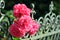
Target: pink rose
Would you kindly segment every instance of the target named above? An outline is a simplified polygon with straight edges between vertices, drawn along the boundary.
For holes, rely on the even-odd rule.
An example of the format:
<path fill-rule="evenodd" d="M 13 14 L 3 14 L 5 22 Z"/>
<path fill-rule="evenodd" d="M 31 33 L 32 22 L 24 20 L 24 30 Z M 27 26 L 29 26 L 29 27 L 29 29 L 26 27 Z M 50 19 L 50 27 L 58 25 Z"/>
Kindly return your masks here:
<path fill-rule="evenodd" d="M 32 28 L 29 32 L 30 37 L 31 36 L 35 34 L 38 30 L 39 26 L 39 24 L 37 24 L 37 23 L 33 21 L 32 25 L 34 26 Z"/>
<path fill-rule="evenodd" d="M 33 22 L 31 17 L 29 16 L 23 15 L 25 16 L 22 16 L 17 20 L 21 26 L 19 27 L 24 28 L 25 28 L 27 32 L 32 28 L 32 22 Z"/>
<path fill-rule="evenodd" d="M 14 24 L 13 24 L 9 27 L 9 31 L 12 36 L 17 37 L 17 38 L 24 37 L 25 33 L 25 31 L 21 29 Z"/>
<path fill-rule="evenodd" d="M 17 37 L 17 38 L 22 37 L 31 30 L 33 21 L 32 20 L 30 16 L 29 16 L 23 15 L 25 16 L 22 16 L 16 20 L 14 20 L 14 23 L 9 27 L 9 31 L 12 36 Z"/>
<path fill-rule="evenodd" d="M 14 18 L 15 17 L 18 19 L 13 21 L 15 22 L 9 27 L 9 31 L 11 35 L 18 38 L 23 37 L 24 37 L 24 35 L 28 33 L 29 35 L 33 35 L 34 34 L 38 31 L 39 25 L 40 24 L 38 24 L 33 20 L 32 19 L 30 16 L 31 10 L 32 9 L 26 8 L 28 7 L 24 4 L 16 4 L 15 6 L 14 4 L 13 11 Z"/>
<path fill-rule="evenodd" d="M 27 8 L 28 7 L 24 4 L 16 4 L 15 6 L 14 4 L 13 11 L 13 15 L 17 18 L 19 18 L 23 15 L 29 15 L 30 17 L 31 9 Z"/>

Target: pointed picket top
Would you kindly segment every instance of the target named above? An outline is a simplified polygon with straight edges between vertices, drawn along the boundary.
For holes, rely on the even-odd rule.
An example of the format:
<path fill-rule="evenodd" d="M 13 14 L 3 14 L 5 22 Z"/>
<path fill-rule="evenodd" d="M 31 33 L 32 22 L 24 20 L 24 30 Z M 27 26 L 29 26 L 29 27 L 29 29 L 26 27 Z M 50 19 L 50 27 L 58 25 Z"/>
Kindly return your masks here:
<path fill-rule="evenodd" d="M 5 4 L 4 0 L 0 0 L 0 9 L 4 9 L 5 5 Z"/>
<path fill-rule="evenodd" d="M 50 3 L 49 8 L 50 12 L 51 12 L 55 9 L 53 8 L 54 6 L 53 1 L 51 1 L 51 5 Z"/>
<path fill-rule="evenodd" d="M 1 14 L 0 22 L 1 22 L 5 15 L 3 13 L 2 15 L 1 9 L 4 9 L 5 5 L 5 4 L 4 0 L 0 0 L 0 16 Z"/>

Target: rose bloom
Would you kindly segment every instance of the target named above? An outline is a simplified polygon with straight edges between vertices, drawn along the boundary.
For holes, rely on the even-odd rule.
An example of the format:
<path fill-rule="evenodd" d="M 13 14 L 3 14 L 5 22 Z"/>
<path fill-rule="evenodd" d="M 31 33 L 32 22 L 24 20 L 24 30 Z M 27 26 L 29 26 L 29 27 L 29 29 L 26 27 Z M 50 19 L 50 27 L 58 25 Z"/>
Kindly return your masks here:
<path fill-rule="evenodd" d="M 19 27 L 26 29 L 27 33 L 32 27 L 32 22 L 33 22 L 31 17 L 29 16 L 23 15 L 25 16 L 22 16 L 17 20 L 21 26 Z"/>
<path fill-rule="evenodd" d="M 19 18 L 23 15 L 29 15 L 29 17 L 32 10 L 28 8 L 27 7 L 25 4 L 17 4 L 15 5 L 14 5 L 13 9 L 13 13 L 14 17 Z"/>
<path fill-rule="evenodd" d="M 38 30 L 38 29 L 40 25 L 33 20 L 32 27 L 30 31 L 27 33 L 31 36 L 34 35 Z"/>
<path fill-rule="evenodd" d="M 11 35 L 18 38 L 23 37 L 24 37 L 25 33 L 26 32 L 17 26 L 18 25 L 13 24 L 9 27 L 9 31 Z"/>
<path fill-rule="evenodd" d="M 32 22 L 33 22 L 30 16 L 29 16 L 23 15 L 25 16 L 22 16 L 18 19 L 13 21 L 15 22 L 9 27 L 9 31 L 12 36 L 19 38 L 20 37 L 24 37 L 25 34 L 31 30 L 32 26 Z"/>

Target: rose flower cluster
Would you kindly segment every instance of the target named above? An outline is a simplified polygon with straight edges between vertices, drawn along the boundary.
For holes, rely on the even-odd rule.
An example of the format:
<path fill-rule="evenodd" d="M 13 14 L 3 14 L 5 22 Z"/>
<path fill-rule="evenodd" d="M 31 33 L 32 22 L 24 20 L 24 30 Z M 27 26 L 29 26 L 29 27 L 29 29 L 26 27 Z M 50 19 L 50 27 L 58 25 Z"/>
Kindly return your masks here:
<path fill-rule="evenodd" d="M 10 25 L 9 30 L 10 34 L 13 36 L 18 38 L 23 37 L 26 35 L 24 34 L 29 34 L 31 36 L 37 32 L 39 27 L 39 24 L 34 20 L 30 17 L 30 14 L 32 10 L 28 8 L 25 4 L 16 4 L 15 6 L 14 4 L 13 10 L 13 14 L 15 18 L 16 18 L 18 19 L 14 20 L 13 24 Z"/>

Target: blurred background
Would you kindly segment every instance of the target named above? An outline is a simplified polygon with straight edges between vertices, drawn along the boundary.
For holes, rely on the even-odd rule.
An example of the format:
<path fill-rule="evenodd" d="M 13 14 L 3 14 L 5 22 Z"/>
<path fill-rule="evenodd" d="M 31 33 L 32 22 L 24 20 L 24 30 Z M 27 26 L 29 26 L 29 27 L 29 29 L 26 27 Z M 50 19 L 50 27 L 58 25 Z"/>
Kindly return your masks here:
<path fill-rule="evenodd" d="M 4 11 L 1 12 L 6 13 L 8 11 L 13 10 L 13 7 L 15 4 L 22 3 L 26 4 L 28 7 L 32 9 L 31 3 L 34 3 L 35 7 L 34 10 L 36 11 L 36 15 L 35 16 L 34 14 L 35 18 L 39 18 L 40 16 L 44 16 L 45 14 L 49 12 L 49 5 L 51 2 L 52 1 L 53 1 L 54 5 L 54 9 L 53 12 L 57 14 L 60 14 L 60 0 L 3 0 L 5 1 L 5 7 Z"/>

